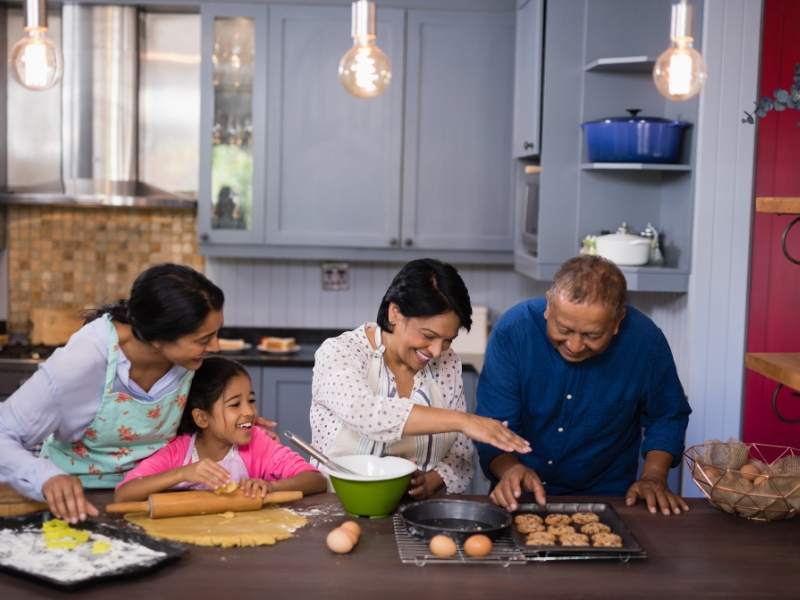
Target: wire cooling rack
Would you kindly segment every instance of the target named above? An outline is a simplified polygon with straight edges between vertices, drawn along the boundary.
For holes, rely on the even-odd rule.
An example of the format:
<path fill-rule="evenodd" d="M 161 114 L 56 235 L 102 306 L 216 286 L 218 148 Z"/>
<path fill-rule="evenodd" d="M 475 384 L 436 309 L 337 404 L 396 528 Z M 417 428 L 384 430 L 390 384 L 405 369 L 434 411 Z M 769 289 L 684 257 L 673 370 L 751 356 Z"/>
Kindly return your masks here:
<path fill-rule="evenodd" d="M 394 514 L 393 522 L 395 537 L 401 562 L 405 564 L 412 564 L 423 567 L 427 564 L 492 564 L 507 567 L 513 564 L 526 564 L 526 557 L 516 546 L 514 541 L 508 533 L 503 534 L 493 541 L 492 551 L 486 557 L 469 557 L 464 553 L 462 544 L 457 544 L 457 554 L 452 557 L 438 557 L 430 553 L 428 540 L 410 534 L 400 514 Z"/>
<path fill-rule="evenodd" d="M 486 557 L 470 557 L 464 554 L 462 544 L 457 544 L 457 554 L 452 557 L 439 557 L 431 554 L 428 540 L 410 534 L 400 514 L 394 514 L 393 519 L 393 526 L 400 559 L 403 564 L 412 564 L 418 566 L 424 566 L 428 564 L 492 564 L 506 567 L 519 564 L 546 562 L 611 560 L 626 563 L 633 559 L 643 559 L 648 557 L 645 551 L 622 553 L 594 554 L 577 551 L 573 553 L 554 552 L 545 550 L 524 551 L 519 548 L 510 533 L 504 532 L 493 541 L 492 551 Z"/>

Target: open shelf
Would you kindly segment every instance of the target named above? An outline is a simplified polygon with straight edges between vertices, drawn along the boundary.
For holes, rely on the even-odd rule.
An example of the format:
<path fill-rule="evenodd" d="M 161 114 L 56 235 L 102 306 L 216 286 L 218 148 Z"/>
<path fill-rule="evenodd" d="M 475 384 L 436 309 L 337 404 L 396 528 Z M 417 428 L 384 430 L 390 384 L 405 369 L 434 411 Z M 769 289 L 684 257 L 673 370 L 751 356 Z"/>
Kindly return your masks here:
<path fill-rule="evenodd" d="M 800 352 L 796 353 L 746 353 L 745 358 L 745 366 L 749 369 L 795 390 L 800 391 Z"/>
<path fill-rule="evenodd" d="M 625 57 L 607 57 L 599 58 L 587 64 L 584 68 L 588 72 L 616 72 L 647 73 L 653 70 L 656 58 L 648 56 L 627 56 Z"/>
<path fill-rule="evenodd" d="M 629 291 L 669 292 L 680 293 L 688 291 L 689 273 L 676 268 L 647 266 L 621 266 L 620 269 L 625 275 Z M 518 248 L 515 252 L 515 269 L 519 272 L 539 281 L 551 281 L 556 272 L 560 268 L 560 264 L 545 262 L 540 260 L 523 249 Z"/>
<path fill-rule="evenodd" d="M 756 197 L 756 211 L 762 213 L 785 214 L 800 214 L 800 197 Z"/>
<path fill-rule="evenodd" d="M 584 170 L 625 170 L 648 171 L 689 171 L 692 169 L 691 165 L 667 163 L 640 163 L 594 162 L 592 163 L 583 163 L 580 167 Z"/>

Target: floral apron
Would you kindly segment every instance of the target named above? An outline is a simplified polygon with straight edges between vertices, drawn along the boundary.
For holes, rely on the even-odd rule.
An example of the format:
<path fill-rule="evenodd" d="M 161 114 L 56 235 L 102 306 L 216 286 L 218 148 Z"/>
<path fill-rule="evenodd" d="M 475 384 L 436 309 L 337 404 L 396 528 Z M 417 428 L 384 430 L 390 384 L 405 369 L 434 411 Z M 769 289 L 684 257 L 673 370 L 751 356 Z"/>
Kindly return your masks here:
<path fill-rule="evenodd" d="M 344 425 L 341 429 L 328 453 L 331 456 L 351 454 L 366 454 L 382 456 L 388 455 L 397 456 L 413 460 L 421 471 L 430 471 L 446 456 L 457 437 L 457 433 L 443 433 L 408 436 L 404 436 L 396 442 L 386 443 L 371 439 Z M 382 343 L 380 327 L 375 327 L 375 339 L 376 349 L 372 351 L 367 375 L 368 385 L 374 394 L 393 398 L 398 394 L 383 358 L 385 348 Z M 415 378 L 414 390 L 411 395 L 412 401 L 417 404 L 439 408 L 448 408 L 429 365 L 426 365 Z"/>
<path fill-rule="evenodd" d="M 183 375 L 176 390 L 159 398 L 153 402 L 141 402 L 128 394 L 113 391 L 119 357 L 121 353 L 116 330 L 109 316 L 105 315 L 110 329 L 107 369 L 103 395 L 98 411 L 81 439 L 73 442 L 58 440 L 51 434 L 43 444 L 41 456 L 48 459 L 65 472 L 79 476 L 84 488 L 112 488 L 121 481 L 125 473 L 138 462 L 154 453 L 175 437 L 179 425 L 194 372 L 189 370 Z"/>

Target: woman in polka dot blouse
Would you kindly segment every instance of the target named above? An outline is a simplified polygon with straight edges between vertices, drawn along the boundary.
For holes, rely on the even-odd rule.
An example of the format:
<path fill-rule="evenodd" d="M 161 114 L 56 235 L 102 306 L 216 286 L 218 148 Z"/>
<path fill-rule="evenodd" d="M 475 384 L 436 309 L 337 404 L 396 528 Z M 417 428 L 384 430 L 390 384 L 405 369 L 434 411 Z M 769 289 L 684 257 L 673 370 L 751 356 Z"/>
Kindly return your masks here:
<path fill-rule="evenodd" d="M 376 323 L 367 323 L 324 342 L 315 355 L 310 418 L 313 444 L 330 456 L 350 454 L 398 455 L 415 461 L 420 467 L 412 479 L 408 494 L 419 499 L 433 495 L 444 486 L 448 493 L 465 492 L 472 477 L 472 439 L 493 445 L 507 452 L 530 452 L 529 443 L 508 429 L 505 423 L 466 413 L 460 359 L 449 346 L 461 328 L 470 329 L 472 309 L 466 286 L 453 266 L 431 259 L 419 259 L 406 264 L 394 278 L 381 303 Z"/>

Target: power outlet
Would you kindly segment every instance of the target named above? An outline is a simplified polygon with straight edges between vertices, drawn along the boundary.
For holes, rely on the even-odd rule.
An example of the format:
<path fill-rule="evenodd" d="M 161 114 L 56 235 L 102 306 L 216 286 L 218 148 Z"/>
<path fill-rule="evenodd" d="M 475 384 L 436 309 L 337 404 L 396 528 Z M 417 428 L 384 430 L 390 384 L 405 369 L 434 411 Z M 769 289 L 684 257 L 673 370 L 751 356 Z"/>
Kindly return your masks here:
<path fill-rule="evenodd" d="M 345 291 L 350 289 L 350 268 L 349 263 L 322 263 L 321 267 L 322 277 L 322 287 L 323 291 Z"/>

